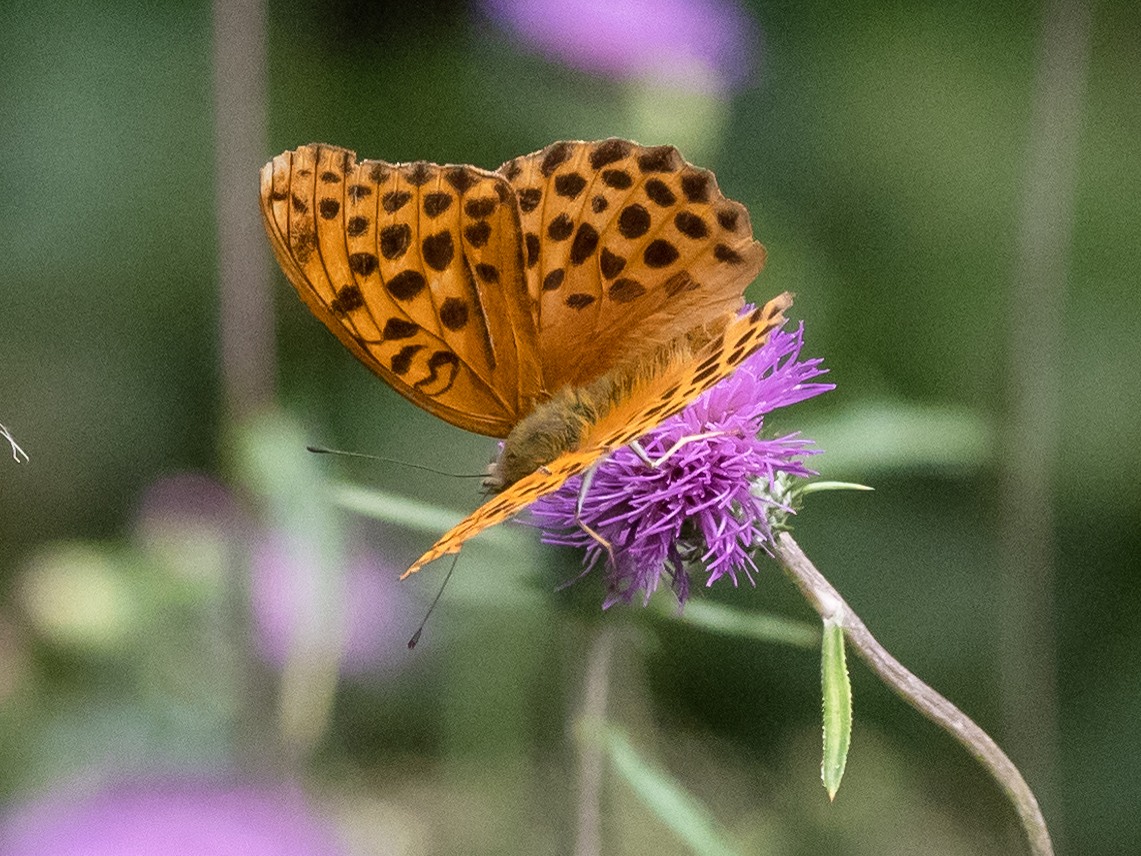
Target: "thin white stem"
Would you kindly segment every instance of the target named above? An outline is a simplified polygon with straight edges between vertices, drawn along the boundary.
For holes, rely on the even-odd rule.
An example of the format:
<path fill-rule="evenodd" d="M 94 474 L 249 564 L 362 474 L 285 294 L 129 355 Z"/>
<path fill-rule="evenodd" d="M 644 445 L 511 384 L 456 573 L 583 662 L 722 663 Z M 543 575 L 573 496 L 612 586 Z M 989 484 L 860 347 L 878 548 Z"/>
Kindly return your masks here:
<path fill-rule="evenodd" d="M 612 545 L 609 541 L 583 521 L 583 512 L 586 497 L 600 461 L 592 465 L 583 473 L 576 503 L 574 519 L 577 526 L 607 551 L 612 567 L 616 567 L 616 560 Z"/>
<path fill-rule="evenodd" d="M 732 431 L 722 430 L 717 430 L 697 434 L 689 435 L 680 438 L 664 453 L 657 459 L 652 459 L 637 440 L 629 442 L 628 446 L 640 459 L 650 467 L 656 469 L 687 444 L 692 442 L 730 434 L 740 434 L 739 430 Z"/>
<path fill-rule="evenodd" d="M 0 424 L 0 436 L 8 440 L 11 446 L 13 458 L 17 463 L 21 463 L 21 458 L 25 462 L 31 461 L 26 452 L 21 448 L 4 424 Z"/>

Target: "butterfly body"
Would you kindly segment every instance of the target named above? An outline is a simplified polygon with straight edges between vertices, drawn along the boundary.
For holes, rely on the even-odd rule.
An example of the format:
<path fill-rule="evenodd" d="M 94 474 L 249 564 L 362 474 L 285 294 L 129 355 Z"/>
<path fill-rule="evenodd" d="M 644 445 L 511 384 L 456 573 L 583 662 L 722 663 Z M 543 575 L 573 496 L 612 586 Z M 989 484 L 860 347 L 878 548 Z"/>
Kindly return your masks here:
<path fill-rule="evenodd" d="M 500 491 L 542 466 L 547 465 L 562 453 L 578 450 L 594 425 L 632 397 L 634 390 L 668 374 L 671 370 L 691 362 L 695 354 L 723 329 L 731 316 L 727 316 L 685 333 L 635 362 L 620 364 L 603 375 L 580 386 L 566 385 L 549 400 L 540 404 L 518 423 L 505 440 L 502 451 L 490 468 L 483 485 L 493 492 Z"/>
<path fill-rule="evenodd" d="M 746 208 L 722 195 L 712 174 L 687 164 L 672 146 L 646 147 L 612 138 L 591 143 L 566 141 L 506 163 L 494 172 L 463 165 L 358 161 L 350 150 L 315 143 L 278 156 L 261 171 L 261 206 L 266 229 L 281 266 L 308 306 L 361 361 L 410 401 L 461 428 L 507 439 L 488 486 L 501 492 L 448 534 L 411 569 L 459 547 L 465 539 L 511 515 L 612 450 L 642 435 L 730 372 L 780 323 L 791 300 L 785 294 L 749 315 L 737 317 L 744 289 L 764 264 L 764 248 L 754 240 Z"/>

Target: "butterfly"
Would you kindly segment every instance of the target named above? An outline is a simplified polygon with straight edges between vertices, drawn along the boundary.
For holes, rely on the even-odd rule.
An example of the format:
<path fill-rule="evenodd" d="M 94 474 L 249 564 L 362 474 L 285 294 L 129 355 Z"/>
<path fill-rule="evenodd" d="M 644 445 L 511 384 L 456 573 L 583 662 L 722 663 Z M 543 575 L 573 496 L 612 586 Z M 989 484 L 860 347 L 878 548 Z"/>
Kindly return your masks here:
<path fill-rule="evenodd" d="M 558 142 L 489 171 L 472 166 L 357 160 L 354 151 L 325 144 L 310 144 L 276 157 L 261 170 L 260 203 L 267 233 L 281 267 L 309 308 L 359 360 L 412 403 L 460 428 L 505 440 L 485 484 L 495 495 L 442 537 L 403 574 L 403 578 L 513 515 L 680 411 L 762 346 L 793 302 L 787 292 L 741 316 L 744 289 L 764 266 L 765 250 L 754 238 L 746 207 L 723 196 L 712 173 L 685 162 L 673 146 L 648 147 L 613 138 L 594 142 Z"/>

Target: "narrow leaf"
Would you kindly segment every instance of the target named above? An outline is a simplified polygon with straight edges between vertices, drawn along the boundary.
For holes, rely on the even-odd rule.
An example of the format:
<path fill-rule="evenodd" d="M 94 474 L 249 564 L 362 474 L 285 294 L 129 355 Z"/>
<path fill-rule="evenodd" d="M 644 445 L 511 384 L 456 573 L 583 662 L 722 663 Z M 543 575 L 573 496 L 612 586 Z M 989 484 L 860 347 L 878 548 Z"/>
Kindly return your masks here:
<path fill-rule="evenodd" d="M 606 727 L 603 740 L 607 753 L 616 771 L 631 787 L 643 803 L 696 853 L 705 856 L 735 856 L 737 851 L 732 847 L 709 810 L 668 773 L 651 765 L 640 756 L 621 731 L 612 727 Z"/>
<path fill-rule="evenodd" d="M 685 605 L 684 613 L 679 613 L 676 603 L 670 604 L 663 598 L 656 598 L 650 602 L 660 615 L 713 633 L 758 639 L 763 641 L 809 648 L 815 647 L 820 642 L 820 634 L 815 624 L 787 619 L 776 615 L 738 610 L 711 601 L 692 598 Z"/>
<path fill-rule="evenodd" d="M 823 743 L 822 780 L 831 800 L 836 796 L 844 771 L 851 738 L 852 720 L 852 700 L 850 679 L 846 664 L 845 643 L 842 629 L 834 619 L 825 619 L 822 646 Z"/>

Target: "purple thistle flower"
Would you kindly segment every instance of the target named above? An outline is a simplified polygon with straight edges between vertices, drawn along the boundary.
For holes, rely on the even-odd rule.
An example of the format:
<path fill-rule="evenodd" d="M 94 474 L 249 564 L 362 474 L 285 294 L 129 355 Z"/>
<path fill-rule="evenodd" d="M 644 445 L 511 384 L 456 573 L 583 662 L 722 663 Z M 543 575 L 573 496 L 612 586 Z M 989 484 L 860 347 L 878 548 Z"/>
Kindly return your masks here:
<path fill-rule="evenodd" d="M 580 70 L 608 75 L 619 79 L 648 78 L 693 91 L 711 90 L 714 95 L 747 82 L 759 52 L 760 31 L 750 12 L 736 0 L 527 0 L 479 0 L 484 12 L 501 26 L 515 33 L 526 47 Z"/>
<path fill-rule="evenodd" d="M 581 521 L 611 543 L 612 554 L 578 525 L 575 518 L 582 478 L 576 477 L 532 505 L 530 523 L 543 529 L 543 543 L 585 548 L 583 576 L 606 557 L 609 594 L 603 608 L 620 600 L 630 602 L 640 590 L 646 603 L 665 573 L 683 606 L 688 594 L 689 574 L 697 562 L 704 566 L 707 586 L 727 575 L 737 584 L 737 572 L 743 572 L 752 583 L 753 548 L 766 549 L 773 536 L 768 516 L 773 509 L 792 514 L 785 492 L 778 490 L 778 478 L 817 475 L 805 466 L 803 457 L 821 452 L 797 433 L 774 439 L 760 439 L 764 414 L 834 389 L 834 384 L 806 382 L 827 371 L 819 367 L 822 359 L 798 360 L 803 342 L 803 323 L 794 334 L 774 330 L 767 343 L 732 375 L 642 438 L 641 447 L 653 461 L 662 457 L 682 438 L 712 434 L 686 442 L 657 467 L 651 467 L 630 448 L 617 449 L 596 468 L 583 503 Z"/>
<path fill-rule="evenodd" d="M 64 789 L 19 809 L 8 809 L 0 823 L 0 852 L 8 856 L 216 856 L 241 853 L 245 856 L 342 856 L 344 852 L 331 828 L 310 811 L 301 793 L 289 787 L 269 788 L 238 782 L 143 778 L 113 784 L 86 796 L 79 786 Z"/>

